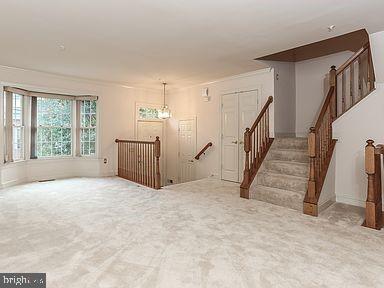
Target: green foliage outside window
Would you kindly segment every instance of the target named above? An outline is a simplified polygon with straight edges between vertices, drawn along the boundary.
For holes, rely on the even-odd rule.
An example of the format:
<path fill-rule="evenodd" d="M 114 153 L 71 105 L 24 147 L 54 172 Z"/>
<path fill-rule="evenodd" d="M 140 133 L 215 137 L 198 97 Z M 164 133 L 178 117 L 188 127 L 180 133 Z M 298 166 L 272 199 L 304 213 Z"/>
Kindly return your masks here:
<path fill-rule="evenodd" d="M 158 114 L 158 109 L 154 108 L 144 107 L 140 107 L 139 110 L 139 119 L 159 119 Z"/>

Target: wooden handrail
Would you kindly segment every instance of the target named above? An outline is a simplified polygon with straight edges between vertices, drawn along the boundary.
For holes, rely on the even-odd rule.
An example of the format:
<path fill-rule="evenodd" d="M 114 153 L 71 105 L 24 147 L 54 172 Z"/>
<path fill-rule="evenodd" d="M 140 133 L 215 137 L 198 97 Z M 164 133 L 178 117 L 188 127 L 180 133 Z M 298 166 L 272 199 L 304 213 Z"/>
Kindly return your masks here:
<path fill-rule="evenodd" d="M 269 96 L 267 101 L 261 110 L 258 116 L 251 127 L 246 129 L 244 133 L 244 142 L 245 162 L 245 166 L 243 174 L 243 180 L 240 186 L 240 197 L 244 198 L 249 199 L 250 196 L 249 189 L 262 163 L 265 158 L 270 147 L 274 139 L 270 137 L 269 124 L 269 106 L 273 101 L 273 97 Z"/>
<path fill-rule="evenodd" d="M 115 141 L 118 145 L 118 176 L 131 181 L 156 189 L 160 189 L 161 185 L 160 163 L 161 149 L 159 136 L 152 142 L 148 141 L 126 140 L 115 139 Z"/>
<path fill-rule="evenodd" d="M 255 121 L 251 127 L 250 130 L 251 134 L 255 130 L 261 119 L 265 113 L 269 106 L 273 101 L 273 97 L 271 96 L 269 96 L 267 101 L 263 107 Z"/>
<path fill-rule="evenodd" d="M 331 86 L 327 95 L 326 99 L 323 104 L 321 111 L 319 114 L 317 121 L 314 127 L 317 132 L 319 130 L 322 123 L 322 121 L 326 113 L 331 101 L 334 94 L 335 87 L 333 86 Z"/>
<path fill-rule="evenodd" d="M 212 142 L 210 142 L 206 144 L 201 150 L 194 158 L 197 160 L 199 160 L 200 156 L 205 153 L 206 150 L 213 145 Z"/>
<path fill-rule="evenodd" d="M 127 140 L 115 139 L 115 143 L 135 143 L 150 144 L 155 142 L 153 141 L 145 141 L 131 140 Z"/>
<path fill-rule="evenodd" d="M 337 75 L 339 75 L 341 73 L 353 63 L 368 49 L 370 48 L 370 47 L 369 43 L 367 43 L 354 54 L 344 63 L 337 69 L 336 74 Z"/>
<path fill-rule="evenodd" d="M 382 208 L 382 200 L 381 167 L 381 154 L 384 154 L 383 145 L 374 146 L 374 140 L 367 140 L 367 144 L 365 148 L 365 169 L 368 178 L 367 193 L 365 216 L 365 220 L 363 226 L 379 230 L 383 227 L 384 222 Z"/>

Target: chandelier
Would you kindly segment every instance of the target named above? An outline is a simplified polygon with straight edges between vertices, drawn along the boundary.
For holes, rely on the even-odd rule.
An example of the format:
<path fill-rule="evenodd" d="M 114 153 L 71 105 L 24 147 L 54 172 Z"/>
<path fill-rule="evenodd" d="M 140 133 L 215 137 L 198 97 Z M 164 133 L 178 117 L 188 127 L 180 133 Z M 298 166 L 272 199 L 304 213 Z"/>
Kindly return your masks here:
<path fill-rule="evenodd" d="M 167 119 L 171 117 L 171 112 L 167 105 L 165 103 L 166 87 L 167 83 L 162 83 L 163 85 L 163 107 L 159 110 L 158 111 L 158 117 L 161 119 Z"/>

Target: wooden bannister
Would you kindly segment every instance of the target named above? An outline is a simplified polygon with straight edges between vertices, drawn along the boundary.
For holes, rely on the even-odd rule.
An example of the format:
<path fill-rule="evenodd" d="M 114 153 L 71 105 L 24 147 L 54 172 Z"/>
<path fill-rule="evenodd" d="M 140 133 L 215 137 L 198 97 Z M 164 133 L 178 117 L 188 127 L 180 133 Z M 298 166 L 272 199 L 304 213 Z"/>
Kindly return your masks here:
<path fill-rule="evenodd" d="M 338 102 L 337 117 L 343 114 L 365 97 L 372 92 L 375 88 L 374 86 L 375 78 L 369 42 L 352 56 L 342 65 L 336 70 L 336 81 L 335 86 Z"/>
<path fill-rule="evenodd" d="M 131 140 L 122 140 L 116 139 L 115 141 L 118 145 L 118 176 L 131 181 L 156 189 L 160 189 L 161 185 L 160 162 L 160 158 L 161 150 L 159 137 L 156 137 L 155 142 Z"/>
<path fill-rule="evenodd" d="M 330 73 L 330 88 L 317 120 L 315 126 L 310 128 L 308 140 L 309 166 L 310 164 L 308 187 L 304 200 L 303 207 L 303 212 L 308 215 L 317 216 L 318 214 L 318 201 L 328 168 L 333 152 L 336 141 L 332 137 L 332 123 L 336 118 L 337 105 L 335 88 L 336 80 L 336 71 L 335 66 L 332 66 Z"/>
<path fill-rule="evenodd" d="M 213 145 L 212 142 L 210 142 L 206 144 L 194 158 L 197 160 L 199 160 L 201 155 L 204 154 L 205 154 L 206 150 Z"/>
<path fill-rule="evenodd" d="M 318 213 L 318 202 L 334 149 L 336 141 L 332 136 L 332 125 L 333 121 L 343 114 L 374 90 L 374 82 L 375 78 L 369 44 L 366 44 L 338 69 L 332 65 L 329 75 L 329 90 L 317 120 L 315 126 L 310 128 L 308 140 L 309 166 L 310 164 L 309 174 L 308 189 L 304 199 L 303 208 L 303 213 L 317 217 Z"/>
<path fill-rule="evenodd" d="M 381 155 L 384 154 L 384 146 L 380 145 L 374 146 L 374 140 L 367 140 L 367 144 L 365 148 L 365 170 L 368 177 L 367 194 L 365 216 L 365 220 L 363 226 L 371 228 L 380 230 L 383 226 L 382 198 L 381 171 Z"/>
<path fill-rule="evenodd" d="M 249 188 L 257 173 L 274 139 L 270 137 L 269 124 L 269 107 L 272 102 L 274 97 L 270 96 L 253 124 L 250 128 L 246 128 L 244 135 L 245 166 L 243 174 L 243 180 L 240 187 L 240 197 L 244 198 L 249 199 Z"/>

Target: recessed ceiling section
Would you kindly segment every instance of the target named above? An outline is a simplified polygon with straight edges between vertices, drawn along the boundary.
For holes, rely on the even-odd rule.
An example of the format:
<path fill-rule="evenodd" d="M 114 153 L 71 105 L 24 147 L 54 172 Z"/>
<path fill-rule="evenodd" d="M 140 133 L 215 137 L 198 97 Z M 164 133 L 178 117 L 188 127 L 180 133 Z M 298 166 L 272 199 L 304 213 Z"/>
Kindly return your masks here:
<path fill-rule="evenodd" d="M 279 61 L 290 62 L 297 62 L 315 58 L 324 56 L 340 52 L 347 51 L 357 52 L 364 45 L 369 42 L 369 35 L 365 29 L 361 29 L 356 31 L 335 37 L 313 43 L 265 56 L 254 59 L 257 60 Z"/>

